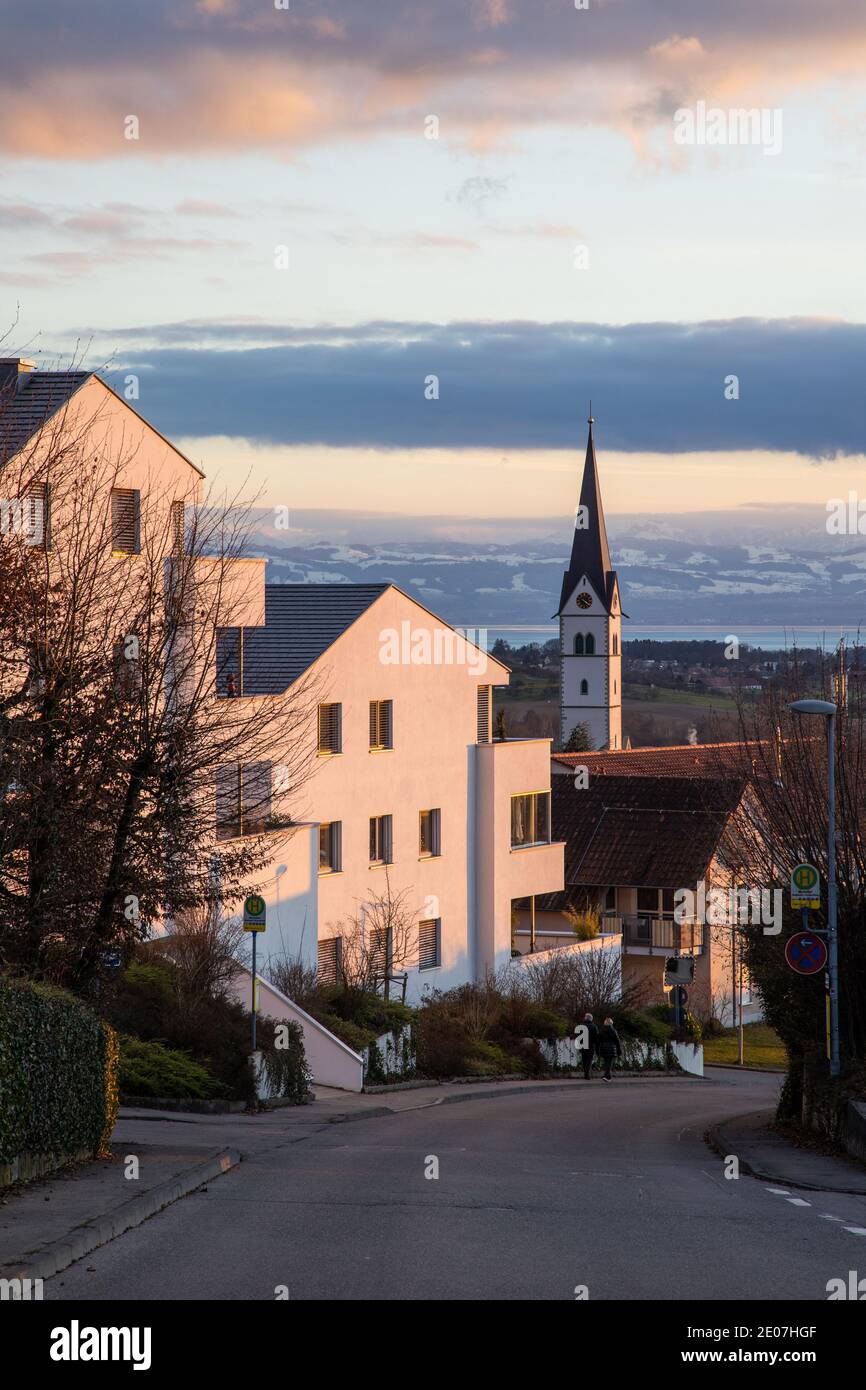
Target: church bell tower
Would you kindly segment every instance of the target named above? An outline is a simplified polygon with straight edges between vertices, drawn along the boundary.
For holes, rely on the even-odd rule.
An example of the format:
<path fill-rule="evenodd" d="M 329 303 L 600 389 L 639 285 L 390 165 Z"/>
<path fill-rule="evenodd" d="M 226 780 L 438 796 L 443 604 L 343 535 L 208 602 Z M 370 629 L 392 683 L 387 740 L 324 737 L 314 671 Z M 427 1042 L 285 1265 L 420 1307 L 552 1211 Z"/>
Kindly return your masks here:
<path fill-rule="evenodd" d="M 569 566 L 564 575 L 558 613 L 560 632 L 560 737 L 563 750 L 576 726 L 585 725 L 591 749 L 619 749 L 623 747 L 621 715 L 621 630 L 622 614 L 617 573 L 611 567 L 593 437 L 593 419 L 590 411 L 587 448 Z"/>

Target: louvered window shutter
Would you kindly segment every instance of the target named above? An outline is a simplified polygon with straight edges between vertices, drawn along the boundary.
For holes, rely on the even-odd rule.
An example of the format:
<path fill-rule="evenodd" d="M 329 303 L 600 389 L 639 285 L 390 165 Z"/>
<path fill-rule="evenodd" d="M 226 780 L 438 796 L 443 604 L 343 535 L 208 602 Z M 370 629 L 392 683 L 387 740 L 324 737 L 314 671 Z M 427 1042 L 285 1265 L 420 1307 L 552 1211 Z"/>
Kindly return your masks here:
<path fill-rule="evenodd" d="M 478 686 L 477 697 L 477 743 L 490 743 L 490 686 Z"/>
<path fill-rule="evenodd" d="M 183 501 L 174 501 L 171 505 L 172 553 L 177 557 L 183 556 L 185 552 L 185 505 Z"/>
<path fill-rule="evenodd" d="M 132 489 L 114 489 L 111 494 L 112 520 L 112 547 L 114 551 L 126 554 L 138 553 L 140 548 L 140 492 Z"/>
<path fill-rule="evenodd" d="M 250 763 L 243 768 L 242 793 L 243 833 L 255 833 L 264 829 L 271 817 L 271 763 Z"/>
<path fill-rule="evenodd" d="M 230 763 L 217 768 L 216 777 L 216 807 L 217 839 L 223 839 L 238 835 L 240 831 L 240 771 L 238 763 Z"/>

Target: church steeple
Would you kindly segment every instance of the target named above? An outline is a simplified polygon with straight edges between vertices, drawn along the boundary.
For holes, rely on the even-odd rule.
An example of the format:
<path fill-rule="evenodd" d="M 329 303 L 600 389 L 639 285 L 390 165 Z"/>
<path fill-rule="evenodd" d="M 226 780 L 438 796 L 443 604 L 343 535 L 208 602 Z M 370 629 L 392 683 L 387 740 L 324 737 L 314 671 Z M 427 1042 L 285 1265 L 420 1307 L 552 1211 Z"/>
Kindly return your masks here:
<path fill-rule="evenodd" d="M 589 578 L 600 599 L 609 607 L 615 576 L 612 570 L 603 509 L 593 433 L 593 419 L 590 408 L 586 454 L 579 503 L 575 516 L 575 524 L 570 561 L 563 578 L 560 606 L 560 612 L 582 576 Z"/>
<path fill-rule="evenodd" d="M 612 568 L 603 510 L 590 407 L 586 453 L 569 563 L 563 579 L 559 608 L 561 681 L 560 686 L 561 747 L 566 747 L 573 734 L 576 747 L 621 748 L 621 612 L 616 571 Z"/>

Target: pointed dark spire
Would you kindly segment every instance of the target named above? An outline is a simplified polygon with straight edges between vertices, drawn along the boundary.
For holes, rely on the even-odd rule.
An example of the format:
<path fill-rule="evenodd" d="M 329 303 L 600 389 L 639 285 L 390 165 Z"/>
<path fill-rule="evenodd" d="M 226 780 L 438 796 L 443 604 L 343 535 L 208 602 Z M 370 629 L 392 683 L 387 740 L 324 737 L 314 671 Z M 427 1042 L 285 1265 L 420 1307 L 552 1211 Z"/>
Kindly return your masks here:
<path fill-rule="evenodd" d="M 583 575 L 587 576 L 602 601 L 609 605 L 613 584 L 613 575 L 603 510 L 593 434 L 593 420 L 590 401 L 590 413 L 588 419 L 588 436 L 584 469 L 569 566 L 564 576 L 560 606 L 562 608 Z"/>

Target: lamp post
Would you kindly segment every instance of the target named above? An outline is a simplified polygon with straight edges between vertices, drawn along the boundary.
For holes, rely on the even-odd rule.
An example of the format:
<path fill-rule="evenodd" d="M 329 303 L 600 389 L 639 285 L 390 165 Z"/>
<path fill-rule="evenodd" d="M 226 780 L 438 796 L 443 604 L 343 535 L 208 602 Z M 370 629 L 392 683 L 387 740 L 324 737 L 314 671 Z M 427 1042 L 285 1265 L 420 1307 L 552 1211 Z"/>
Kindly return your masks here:
<path fill-rule="evenodd" d="M 830 1021 L 831 1041 L 830 1076 L 837 1077 L 840 1073 L 838 986 L 837 891 L 836 870 L 835 785 L 835 721 L 837 706 L 831 702 L 805 698 L 791 703 L 789 709 L 799 714 L 824 716 L 827 722 L 828 786 L 828 963 L 830 989 Z"/>

